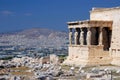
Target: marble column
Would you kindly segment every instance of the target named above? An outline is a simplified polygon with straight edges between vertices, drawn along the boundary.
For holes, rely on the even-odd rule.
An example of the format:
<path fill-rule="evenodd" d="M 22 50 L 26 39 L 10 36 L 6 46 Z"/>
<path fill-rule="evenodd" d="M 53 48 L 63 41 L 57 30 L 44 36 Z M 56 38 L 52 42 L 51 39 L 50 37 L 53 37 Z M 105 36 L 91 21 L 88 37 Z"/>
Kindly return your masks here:
<path fill-rule="evenodd" d="M 87 45 L 91 45 L 91 33 L 90 28 L 86 29 L 89 31 L 87 31 L 87 35 L 86 39 Z"/>
<path fill-rule="evenodd" d="M 78 35 L 77 29 L 76 31 L 75 29 L 74 37 L 75 45 L 77 45 Z"/>
<path fill-rule="evenodd" d="M 104 28 L 100 27 L 99 39 L 99 45 L 104 45 L 102 43 L 103 39 L 103 35 L 102 30 Z"/>
<path fill-rule="evenodd" d="M 79 30 L 81 30 L 80 37 L 79 41 L 80 39 L 80 45 L 84 45 L 84 32 L 82 28 Z"/>
<path fill-rule="evenodd" d="M 69 44 L 72 45 L 72 28 L 70 28 L 69 31 Z"/>

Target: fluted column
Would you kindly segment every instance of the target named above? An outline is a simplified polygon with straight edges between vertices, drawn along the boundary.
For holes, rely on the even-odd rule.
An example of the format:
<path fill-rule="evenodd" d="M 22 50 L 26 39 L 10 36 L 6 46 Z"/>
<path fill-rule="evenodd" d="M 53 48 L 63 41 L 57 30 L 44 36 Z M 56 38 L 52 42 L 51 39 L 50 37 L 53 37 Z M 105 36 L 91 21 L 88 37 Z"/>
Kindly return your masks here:
<path fill-rule="evenodd" d="M 91 33 L 90 28 L 88 28 L 87 35 L 86 39 L 87 45 L 91 45 Z"/>
<path fill-rule="evenodd" d="M 69 44 L 72 45 L 72 28 L 70 28 L 69 31 Z"/>
<path fill-rule="evenodd" d="M 77 45 L 78 35 L 77 29 L 76 31 L 75 29 L 74 37 L 75 45 Z"/>
<path fill-rule="evenodd" d="M 100 27 L 99 39 L 99 45 L 104 45 L 102 43 L 103 39 L 103 35 L 102 30 L 104 28 Z"/>
<path fill-rule="evenodd" d="M 80 37 L 79 41 L 80 39 L 80 45 L 84 45 L 84 32 L 82 28 L 79 30 L 81 30 Z"/>

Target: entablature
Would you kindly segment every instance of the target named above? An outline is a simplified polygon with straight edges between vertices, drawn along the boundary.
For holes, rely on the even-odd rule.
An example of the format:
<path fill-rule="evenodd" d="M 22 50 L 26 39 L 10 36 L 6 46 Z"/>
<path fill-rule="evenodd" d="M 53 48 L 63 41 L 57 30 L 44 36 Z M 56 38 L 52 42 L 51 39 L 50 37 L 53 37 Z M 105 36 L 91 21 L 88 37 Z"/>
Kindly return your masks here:
<path fill-rule="evenodd" d="M 76 28 L 89 27 L 108 27 L 112 28 L 113 21 L 107 21 L 93 20 L 83 20 L 85 21 L 80 21 L 68 22 L 67 25 L 68 23 L 68 28 Z"/>

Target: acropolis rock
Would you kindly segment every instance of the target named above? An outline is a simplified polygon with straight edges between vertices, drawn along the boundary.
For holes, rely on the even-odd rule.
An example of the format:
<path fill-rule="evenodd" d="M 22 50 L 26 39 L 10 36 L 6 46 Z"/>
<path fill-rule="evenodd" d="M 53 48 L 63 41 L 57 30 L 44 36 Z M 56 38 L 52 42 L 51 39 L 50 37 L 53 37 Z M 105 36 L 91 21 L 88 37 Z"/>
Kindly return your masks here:
<path fill-rule="evenodd" d="M 112 8 L 93 8 L 90 12 L 90 20 L 77 21 L 69 22 L 68 23 L 68 29 L 70 29 L 70 33 L 72 34 L 72 38 L 70 38 L 69 37 L 70 42 L 72 41 L 73 42 L 73 43 L 70 43 L 69 47 L 68 53 L 69 52 L 67 59 L 65 60 L 63 64 L 68 65 L 73 65 L 77 66 L 84 65 L 106 65 L 110 64 L 115 65 L 119 65 L 120 67 L 120 7 L 114 7 Z M 78 33 L 78 38 L 74 39 L 73 38 L 75 38 L 73 34 L 75 34 L 75 32 Z M 74 41 L 71 40 L 77 40 L 75 41 Z M 82 34 L 82 38 L 81 36 Z"/>

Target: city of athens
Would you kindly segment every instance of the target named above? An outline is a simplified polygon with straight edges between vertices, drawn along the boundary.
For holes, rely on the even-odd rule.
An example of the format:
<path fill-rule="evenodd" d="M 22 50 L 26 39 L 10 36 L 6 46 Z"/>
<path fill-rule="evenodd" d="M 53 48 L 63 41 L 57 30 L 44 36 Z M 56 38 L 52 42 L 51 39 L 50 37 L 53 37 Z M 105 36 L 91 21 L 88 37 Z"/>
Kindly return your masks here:
<path fill-rule="evenodd" d="M 120 0 L 90 0 L 74 0 L 69 1 L 65 0 L 33 0 L 0 0 L 0 80 L 120 80 Z"/>

